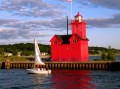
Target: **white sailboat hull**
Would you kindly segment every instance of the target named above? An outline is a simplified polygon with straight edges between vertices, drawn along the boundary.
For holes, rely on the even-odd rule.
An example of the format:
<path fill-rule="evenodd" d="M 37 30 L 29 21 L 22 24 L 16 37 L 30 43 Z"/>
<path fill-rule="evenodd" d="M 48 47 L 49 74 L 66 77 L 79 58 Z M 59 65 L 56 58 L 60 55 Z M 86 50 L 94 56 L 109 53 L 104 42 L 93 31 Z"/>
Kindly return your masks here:
<path fill-rule="evenodd" d="M 28 71 L 28 73 L 37 74 L 51 74 L 51 70 L 40 70 L 39 68 L 39 70 L 35 68 L 31 69 L 27 69 Z"/>

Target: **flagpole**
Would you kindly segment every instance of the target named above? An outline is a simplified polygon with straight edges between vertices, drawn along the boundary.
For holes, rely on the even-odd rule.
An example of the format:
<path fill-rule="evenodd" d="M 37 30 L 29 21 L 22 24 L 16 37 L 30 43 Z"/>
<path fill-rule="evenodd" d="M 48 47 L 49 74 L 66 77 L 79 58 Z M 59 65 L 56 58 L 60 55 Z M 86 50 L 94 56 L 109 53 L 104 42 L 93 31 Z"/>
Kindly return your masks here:
<path fill-rule="evenodd" d="M 72 0 L 71 0 L 71 4 L 70 9 L 71 7 L 70 13 L 71 21 L 72 19 Z"/>

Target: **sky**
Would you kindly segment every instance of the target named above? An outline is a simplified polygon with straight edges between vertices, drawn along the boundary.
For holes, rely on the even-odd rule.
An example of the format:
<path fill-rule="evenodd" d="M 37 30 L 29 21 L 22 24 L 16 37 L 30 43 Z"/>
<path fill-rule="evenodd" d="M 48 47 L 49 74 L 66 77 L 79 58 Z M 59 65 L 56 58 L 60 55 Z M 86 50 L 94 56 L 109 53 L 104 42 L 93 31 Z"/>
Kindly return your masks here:
<path fill-rule="evenodd" d="M 50 40 L 55 34 L 64 35 L 62 34 L 67 34 L 66 25 L 66 16 L 68 16 L 69 20 L 74 19 L 74 17 L 79 11 L 83 18 L 87 24 L 87 37 L 89 40 L 89 46 L 106 47 L 110 46 L 113 48 L 120 49 L 120 36 L 119 38 L 120 32 L 120 0 L 72 0 L 72 19 L 70 14 L 71 12 L 71 3 L 66 0 L 0 0 L 0 44 L 5 44 L 26 43 L 33 43 L 34 38 L 38 39 L 38 43 L 45 44 L 50 44 Z M 69 24 L 69 34 L 71 34 L 71 29 Z"/>

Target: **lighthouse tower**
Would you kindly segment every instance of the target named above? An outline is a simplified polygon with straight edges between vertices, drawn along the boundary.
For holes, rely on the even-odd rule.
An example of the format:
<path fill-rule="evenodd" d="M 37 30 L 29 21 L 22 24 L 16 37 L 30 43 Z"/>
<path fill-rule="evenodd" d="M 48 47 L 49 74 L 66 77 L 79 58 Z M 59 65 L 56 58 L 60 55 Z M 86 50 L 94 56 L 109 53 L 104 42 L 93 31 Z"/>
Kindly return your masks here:
<path fill-rule="evenodd" d="M 80 59 L 83 61 L 88 61 L 88 39 L 86 37 L 86 23 L 83 18 L 80 14 L 79 11 L 76 16 L 75 16 L 73 21 L 71 22 L 72 34 L 73 36 L 74 34 L 78 35 L 79 39 L 80 37 L 79 42 L 79 48 L 78 53 L 79 51 Z"/>
<path fill-rule="evenodd" d="M 86 39 L 86 23 L 83 19 L 79 12 L 78 13 L 75 17 L 75 21 L 74 19 L 71 24 L 72 30 L 72 34 L 78 34 L 81 38 Z"/>
<path fill-rule="evenodd" d="M 72 34 L 68 35 L 54 35 L 50 41 L 51 43 L 51 57 L 53 62 L 84 62 L 88 61 L 88 39 L 86 37 L 86 23 L 83 18 L 80 14 L 79 11 L 76 16 L 75 15 L 74 20 L 71 21 Z"/>

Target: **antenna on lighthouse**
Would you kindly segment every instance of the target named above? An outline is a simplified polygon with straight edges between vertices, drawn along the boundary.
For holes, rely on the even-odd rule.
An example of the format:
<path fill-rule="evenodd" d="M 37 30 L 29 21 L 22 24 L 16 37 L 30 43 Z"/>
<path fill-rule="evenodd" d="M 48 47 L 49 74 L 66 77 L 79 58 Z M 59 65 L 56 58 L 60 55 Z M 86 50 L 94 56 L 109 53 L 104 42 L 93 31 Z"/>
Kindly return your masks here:
<path fill-rule="evenodd" d="M 67 36 L 68 34 L 68 16 L 66 16 L 67 22 Z"/>

